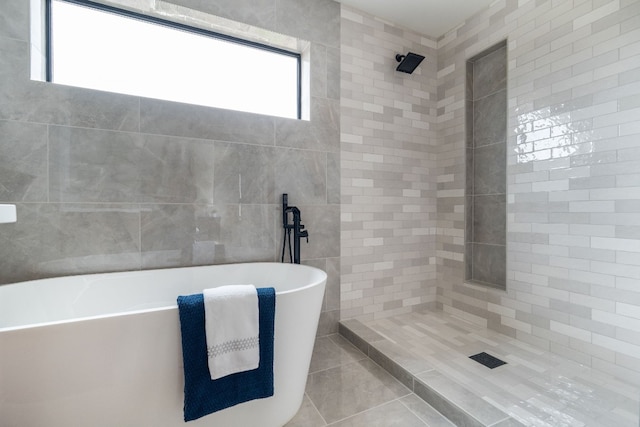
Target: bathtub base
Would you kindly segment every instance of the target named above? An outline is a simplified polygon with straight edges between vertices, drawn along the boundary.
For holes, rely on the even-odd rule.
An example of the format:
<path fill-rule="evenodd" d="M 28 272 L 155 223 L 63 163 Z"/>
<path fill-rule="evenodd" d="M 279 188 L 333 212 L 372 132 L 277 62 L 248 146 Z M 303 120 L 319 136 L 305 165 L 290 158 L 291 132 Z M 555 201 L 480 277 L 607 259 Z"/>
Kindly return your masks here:
<path fill-rule="evenodd" d="M 0 331 L 0 424 L 4 427 L 66 427 L 74 425 L 101 426 L 143 426 L 166 427 L 183 426 L 183 371 L 178 311 L 176 306 L 142 312 L 11 330 Z M 191 426 L 281 427 L 297 413 L 302 401 L 324 290 L 324 284 L 306 289 L 304 294 L 289 292 L 277 296 L 274 345 L 274 396 L 243 403 L 190 422 Z"/>

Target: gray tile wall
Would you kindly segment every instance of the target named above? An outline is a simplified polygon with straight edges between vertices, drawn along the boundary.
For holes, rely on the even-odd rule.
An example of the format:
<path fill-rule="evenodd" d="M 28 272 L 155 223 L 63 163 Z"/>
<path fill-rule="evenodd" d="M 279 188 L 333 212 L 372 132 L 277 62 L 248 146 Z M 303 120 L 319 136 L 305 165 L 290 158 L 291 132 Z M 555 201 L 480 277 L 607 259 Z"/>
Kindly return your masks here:
<path fill-rule="evenodd" d="M 466 279 L 500 289 L 504 289 L 506 284 L 506 138 L 507 116 L 506 69 L 507 65 L 506 43 L 502 42 L 497 46 L 493 46 L 467 62 L 466 67 L 466 134 L 466 178 L 465 199 L 466 203 L 465 256 Z"/>
<path fill-rule="evenodd" d="M 640 234 L 640 174 L 640 5 L 637 0 L 507 1 L 497 2 L 438 40 L 439 142 L 438 180 L 448 180 L 452 193 L 438 196 L 438 302 L 446 311 L 607 372 L 640 382 Z M 465 61 L 504 39 L 508 39 L 507 214 L 507 291 L 499 291 L 465 283 L 463 262 L 464 198 L 453 191 L 464 188 Z"/>
<path fill-rule="evenodd" d="M 364 13 L 342 6 L 342 23 L 341 173 L 342 199 L 341 207 L 342 317 L 377 318 L 435 305 L 436 243 L 436 197 L 437 187 L 435 171 L 436 165 L 436 42 L 413 32 L 401 29 Z M 409 51 L 421 54 L 427 57 L 412 75 L 396 72 L 395 54 L 405 54 Z"/>
<path fill-rule="evenodd" d="M 332 0 L 266 0 L 258 2 L 175 0 L 177 4 L 312 41 L 311 121 L 298 121 L 29 81 L 29 1 L 7 0 L 0 9 L 0 203 L 17 203 L 18 222 L 0 227 L 0 283 L 72 274 L 249 261 L 275 261 L 279 256 L 282 239 L 281 231 L 280 194 L 289 192 L 290 202 L 301 207 L 303 221 L 310 233 L 309 244 L 301 246 L 303 261 L 326 270 L 330 275 L 319 334 L 336 333 L 339 308 L 340 122 L 339 108 L 340 90 L 340 7 Z"/>

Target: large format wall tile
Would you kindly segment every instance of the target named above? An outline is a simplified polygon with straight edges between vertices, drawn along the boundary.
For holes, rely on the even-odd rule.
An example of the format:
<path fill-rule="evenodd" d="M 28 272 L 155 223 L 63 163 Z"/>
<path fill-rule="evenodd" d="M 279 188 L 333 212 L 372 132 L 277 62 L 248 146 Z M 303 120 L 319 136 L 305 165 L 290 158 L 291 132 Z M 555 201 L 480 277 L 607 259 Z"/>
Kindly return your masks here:
<path fill-rule="evenodd" d="M 308 242 L 306 238 L 300 239 L 300 248 L 301 260 L 305 263 L 310 263 L 320 259 L 336 257 L 340 255 L 339 250 L 335 245 L 340 241 L 340 214 L 338 205 L 297 205 L 301 212 L 301 222 L 308 233 Z M 279 249 L 276 254 L 277 260 L 280 260 L 282 256 L 283 239 L 285 235 L 282 229 L 282 217 L 276 218 L 275 234 Z M 289 252 L 289 244 L 287 243 L 284 259 L 288 263 L 290 259 Z M 291 237 L 291 250 L 293 251 L 294 241 L 292 232 Z"/>
<path fill-rule="evenodd" d="M 9 202 L 21 201 L 28 202 L 46 202 L 48 197 L 47 156 L 47 125 L 14 122 L 0 121 L 0 158 L 4 160 L 0 165 L 0 201 Z"/>
<path fill-rule="evenodd" d="M 276 118 L 276 141 L 277 145 L 286 147 L 333 152 L 339 152 L 340 114 L 339 102 L 333 100 L 313 97 L 311 103 L 311 121 Z"/>
<path fill-rule="evenodd" d="M 214 185 L 214 203 L 272 203 L 276 202 L 275 187 L 275 174 L 274 165 L 276 153 L 274 147 L 267 147 L 244 144 L 217 142 L 215 146 Z"/>
<path fill-rule="evenodd" d="M 313 43 L 310 50 L 311 70 L 317 70 L 311 73 L 310 92 L 311 96 L 316 97 L 327 98 L 327 80 L 328 76 L 326 71 L 327 69 L 327 48 L 319 43 Z M 322 72 L 318 72 L 318 70 L 322 70 Z"/>
<path fill-rule="evenodd" d="M 218 0 L 214 1 L 206 0 L 173 0 L 173 3 L 193 9 L 201 11 L 232 20 L 271 30 L 275 30 L 275 10 L 276 6 L 274 0 Z"/>
<path fill-rule="evenodd" d="M 338 100 L 340 99 L 340 72 L 341 68 L 340 59 L 340 49 L 335 47 L 327 47 L 326 75 L 327 73 L 326 82 L 326 96 L 331 99 Z"/>
<path fill-rule="evenodd" d="M 304 242 L 301 250 L 302 264 L 321 269 L 327 273 L 327 280 L 323 302 L 322 310 L 317 330 L 317 336 L 319 337 L 338 333 L 338 322 L 340 319 L 340 257 L 328 258 L 304 259 L 307 254 Z M 283 239 L 281 233 L 277 226 L 276 234 L 279 239 Z M 289 256 L 287 252 L 284 258 L 284 262 L 289 262 Z M 280 251 L 276 257 L 278 262 L 281 258 L 282 254 Z"/>
<path fill-rule="evenodd" d="M 275 188 L 276 198 L 273 202 L 277 203 L 281 202 L 281 193 L 289 193 L 289 205 L 316 204 L 322 205 L 327 203 L 327 158 L 326 153 L 310 151 L 287 149 L 280 149 L 276 151 L 275 159 L 273 163 L 275 179 Z"/>
<path fill-rule="evenodd" d="M 0 96 L 12 99 L 12 103 L 4 103 L 0 108 L 0 117 L 6 119 L 82 127 L 131 131 L 137 131 L 139 127 L 138 118 L 138 102 L 136 98 L 128 96 L 48 84 L 40 82 L 29 82 L 25 84 L 19 84 L 13 88 L 6 89 L 0 84 Z"/>
<path fill-rule="evenodd" d="M 0 87 L 3 98 L 7 100 L 16 101 L 12 96 L 15 92 L 16 88 L 22 85 L 28 80 L 29 74 L 29 47 L 28 42 L 4 37 L 0 37 L 0 78 Z M 6 108 L 11 105 L 3 105 Z M 6 102 L 2 104 L 10 104 Z"/>
<path fill-rule="evenodd" d="M 276 13 L 280 0 L 230 1 L 174 0 L 176 4 L 269 30 L 311 41 L 312 73 L 314 95 L 310 121 L 286 120 L 263 115 L 122 95 L 30 80 L 28 0 L 6 0 L 0 11 L 0 202 L 18 202 L 18 224 L 2 224 L 0 252 L 3 283 L 69 274 L 252 261 L 274 261 L 279 258 L 282 232 L 281 193 L 286 192 L 302 209 L 305 223 L 313 227 L 312 244 L 302 249 L 302 257 L 330 269 L 331 282 L 323 308 L 319 333 L 334 333 L 339 319 L 339 209 L 340 193 L 339 110 L 340 88 L 339 4 L 329 0 L 280 3 L 289 10 Z"/>
<path fill-rule="evenodd" d="M 469 175 L 473 181 L 468 188 L 473 188 L 474 195 L 485 194 L 506 194 L 506 143 L 497 143 L 476 148 L 473 152 L 471 161 L 473 164 L 473 172 Z"/>
<path fill-rule="evenodd" d="M 97 272 L 140 269 L 140 249 L 139 210 L 137 205 L 87 204 L 37 204 L 17 204 L 18 223 L 3 225 L 0 237 L 0 258 L 3 264 L 1 282 L 5 283 L 46 277 Z"/>
<path fill-rule="evenodd" d="M 212 206 L 176 205 L 144 205 L 141 217 L 142 231 L 142 254 L 143 268 L 156 268 L 189 265 L 198 265 L 256 261 L 275 261 L 274 248 L 277 244 L 274 229 L 276 213 L 274 207 L 269 205 L 216 205 Z"/>
<path fill-rule="evenodd" d="M 0 37 L 0 100 L 0 119 L 12 120 L 95 128 L 135 131 L 139 130 L 139 102 L 136 97 L 34 81 L 30 81 L 29 52 L 29 43 L 7 38 Z"/>
<path fill-rule="evenodd" d="M 506 252 L 505 245 L 495 245 L 476 243 L 472 243 L 473 268 L 472 277 L 476 280 L 486 284 L 495 286 L 499 288 L 504 288 L 506 279 L 505 266 Z"/>
<path fill-rule="evenodd" d="M 271 261 L 275 261 L 273 249 L 278 246 L 280 236 L 273 227 L 281 217 L 274 205 L 226 205 L 221 211 L 221 243 L 224 247 L 224 259 L 219 262 Z"/>
<path fill-rule="evenodd" d="M 473 118 L 474 134 L 473 132 L 474 142 L 474 147 L 477 148 L 489 144 L 504 142 L 506 137 L 506 122 L 505 111 L 507 110 L 506 97 L 504 91 L 500 91 L 479 99 L 474 102 Z"/>
<path fill-rule="evenodd" d="M 329 258 L 339 256 L 340 226 L 340 209 L 338 205 L 327 205 L 307 206 L 299 205 L 302 215 L 302 221 L 309 234 L 309 243 L 307 244 L 305 239 L 301 239 L 301 255 L 302 259 Z"/>
<path fill-rule="evenodd" d="M 294 36 L 331 47 L 338 47 L 340 44 L 340 4 L 331 0 L 275 0 L 276 8 L 276 31 L 283 32 L 286 28 L 286 32 Z"/>
<path fill-rule="evenodd" d="M 140 126 L 139 119 L 139 102 L 136 97 L 87 89 L 69 87 L 60 85 L 30 82 L 28 96 L 23 101 L 27 119 L 31 121 L 40 121 L 55 124 L 82 127 L 128 131 L 138 131 Z M 29 105 L 38 107 L 34 109 L 29 109 Z"/>
<path fill-rule="evenodd" d="M 503 246 L 501 253 L 506 254 L 504 248 L 506 240 L 506 133 L 507 111 L 506 73 L 507 69 L 505 43 L 499 43 L 466 62 L 465 77 L 465 111 L 466 139 L 465 160 L 466 164 L 465 205 L 466 220 L 465 239 L 465 278 L 470 281 L 488 283 L 498 288 L 504 287 L 505 281 L 503 275 L 506 258 L 502 259 L 502 266 L 496 265 L 501 261 L 496 257 L 480 256 L 474 252 L 486 244 Z M 475 262 L 489 262 L 489 265 L 475 265 Z M 497 254 L 495 248 L 488 248 Z M 496 274 L 497 267 L 502 273 Z"/>
<path fill-rule="evenodd" d="M 4 0 L 0 12 L 0 37 L 5 37 L 25 41 L 29 41 L 29 2 L 22 0 Z"/>
<path fill-rule="evenodd" d="M 178 203 L 211 203 L 213 194 L 213 145 L 198 141 L 191 141 L 152 135 L 58 127 L 50 127 L 50 164 L 51 200 L 56 201 L 169 202 Z"/>
<path fill-rule="evenodd" d="M 218 206 L 205 206 L 182 204 L 170 205 L 142 205 L 141 214 L 141 234 L 142 268 L 159 268 L 211 264 L 222 257 L 224 249 L 220 242 L 222 215 Z"/>
<path fill-rule="evenodd" d="M 324 311 L 334 311 L 340 309 L 340 259 L 337 255 L 336 257 L 328 258 L 327 257 L 325 270 L 328 276 L 327 280 L 324 303 Z"/>
<path fill-rule="evenodd" d="M 328 153 L 327 156 L 327 195 L 327 203 L 332 204 L 339 204 L 341 191 L 340 190 L 340 157 L 339 153 Z"/>
<path fill-rule="evenodd" d="M 500 195 L 477 195 L 473 196 L 473 228 L 471 237 L 471 241 L 477 243 L 484 243 L 500 245 L 504 245 L 506 238 L 506 202 L 504 194 Z"/>
<path fill-rule="evenodd" d="M 238 142 L 266 145 L 274 145 L 274 117 L 249 113 L 164 101 L 142 98 L 140 102 L 140 131 L 146 133 L 189 137 L 223 141 Z"/>
<path fill-rule="evenodd" d="M 497 91 L 506 89 L 507 77 L 507 66 L 506 47 L 502 47 L 493 52 L 488 54 L 478 59 L 473 64 L 473 94 L 471 99 L 476 100 L 480 99 Z"/>
<path fill-rule="evenodd" d="M 327 312 L 339 310 L 340 306 L 340 262 L 338 257 L 333 258 L 306 259 L 300 263 L 321 269 L 327 273 L 327 281 L 325 289 L 325 293 L 323 303 L 323 311 Z M 285 254 L 285 262 L 289 262 L 288 254 Z M 281 254 L 280 252 L 278 255 L 278 260 L 280 260 Z M 281 239 L 281 235 L 276 236 Z"/>

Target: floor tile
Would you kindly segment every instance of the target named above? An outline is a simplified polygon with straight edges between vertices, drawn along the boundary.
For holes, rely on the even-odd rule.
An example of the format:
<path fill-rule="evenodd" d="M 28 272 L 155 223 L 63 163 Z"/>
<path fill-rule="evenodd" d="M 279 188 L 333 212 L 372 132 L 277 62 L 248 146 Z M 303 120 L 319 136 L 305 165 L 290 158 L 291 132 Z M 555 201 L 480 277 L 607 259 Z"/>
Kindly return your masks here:
<path fill-rule="evenodd" d="M 286 424 L 285 427 L 322 427 L 326 426 L 326 423 L 312 403 L 310 399 L 305 395 L 300 409 L 293 419 Z"/>
<path fill-rule="evenodd" d="M 333 335 L 317 338 L 315 344 L 310 366 L 309 373 L 313 373 L 342 365 L 366 358 L 366 355 L 360 351 L 345 339 L 338 335 Z"/>
<path fill-rule="evenodd" d="M 393 401 L 353 416 L 330 425 L 332 427 L 428 427 L 425 423 L 413 413 L 405 406 L 398 401 Z"/>
<path fill-rule="evenodd" d="M 306 393 L 327 423 L 335 422 L 390 401 L 397 399 L 410 393 L 407 388 L 380 367 L 367 358 L 359 361 L 310 374 L 307 381 Z"/>

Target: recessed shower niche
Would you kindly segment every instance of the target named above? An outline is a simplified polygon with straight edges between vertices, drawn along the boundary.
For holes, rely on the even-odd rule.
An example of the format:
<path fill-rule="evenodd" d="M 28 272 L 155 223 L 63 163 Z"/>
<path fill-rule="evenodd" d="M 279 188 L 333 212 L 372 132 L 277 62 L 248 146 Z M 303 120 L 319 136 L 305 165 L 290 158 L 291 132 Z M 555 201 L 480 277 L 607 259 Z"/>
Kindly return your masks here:
<path fill-rule="evenodd" d="M 467 60 L 466 103 L 466 189 L 465 198 L 466 208 L 465 255 L 465 280 L 501 289 L 506 289 L 506 173 L 507 79 L 506 40 Z"/>

